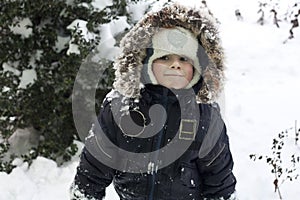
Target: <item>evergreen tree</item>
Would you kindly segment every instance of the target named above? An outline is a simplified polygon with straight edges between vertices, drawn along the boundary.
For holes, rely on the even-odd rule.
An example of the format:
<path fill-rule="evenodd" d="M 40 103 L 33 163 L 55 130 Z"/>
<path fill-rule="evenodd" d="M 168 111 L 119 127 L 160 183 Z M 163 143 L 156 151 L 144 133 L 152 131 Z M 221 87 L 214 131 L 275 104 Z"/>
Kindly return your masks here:
<path fill-rule="evenodd" d="M 27 152 L 23 152 L 21 156 L 27 161 L 31 161 L 38 156 L 44 156 L 60 163 L 70 159 L 77 149 L 76 145 L 73 143 L 74 139 L 79 139 L 74 125 L 72 113 L 72 94 L 73 86 L 77 72 L 89 53 L 93 51 L 100 40 L 98 27 L 102 24 L 107 23 L 119 16 L 129 16 L 126 7 L 128 3 L 138 1 L 112 0 L 113 4 L 101 9 L 95 8 L 92 0 L 51 0 L 47 1 L 39 0 L 2 0 L 0 4 L 0 119 L 0 171 L 10 171 L 13 167 L 10 162 L 18 155 L 8 154 L 10 146 L 9 139 L 17 129 L 30 127 L 38 136 L 38 144 L 34 146 Z M 108 68 L 103 71 L 99 86 L 96 95 L 97 102 L 101 102 L 103 97 L 110 88 L 113 77 L 112 68 Z M 86 28 L 96 37 L 87 40 L 79 29 L 70 29 L 66 28 L 77 19 L 87 21 Z M 22 86 L 22 79 L 26 71 L 32 71 L 34 80 Z M 72 45 L 78 45 L 78 53 L 69 50 Z"/>

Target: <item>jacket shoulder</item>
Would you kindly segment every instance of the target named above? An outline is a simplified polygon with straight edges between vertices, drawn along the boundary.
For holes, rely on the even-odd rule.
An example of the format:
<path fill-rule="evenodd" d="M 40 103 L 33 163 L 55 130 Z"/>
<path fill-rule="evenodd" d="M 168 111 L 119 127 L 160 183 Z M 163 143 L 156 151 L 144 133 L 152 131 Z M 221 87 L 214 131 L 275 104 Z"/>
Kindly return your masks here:
<path fill-rule="evenodd" d="M 211 116 L 212 113 L 216 114 L 220 116 L 221 116 L 220 112 L 220 108 L 219 104 L 214 102 L 215 103 L 199 103 L 199 107 L 200 111 L 202 114 L 202 116 L 209 115 L 207 116 Z"/>

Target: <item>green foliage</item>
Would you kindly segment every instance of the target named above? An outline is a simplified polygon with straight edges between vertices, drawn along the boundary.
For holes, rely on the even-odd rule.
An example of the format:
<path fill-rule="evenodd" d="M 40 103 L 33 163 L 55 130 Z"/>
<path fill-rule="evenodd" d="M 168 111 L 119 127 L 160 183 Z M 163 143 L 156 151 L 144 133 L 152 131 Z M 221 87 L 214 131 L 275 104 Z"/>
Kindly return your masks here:
<path fill-rule="evenodd" d="M 5 155 L 9 150 L 8 138 L 19 128 L 33 127 L 39 134 L 39 144 L 28 152 L 24 152 L 22 156 L 24 160 L 29 162 L 38 156 L 43 156 L 59 162 L 68 161 L 78 148 L 73 144 L 74 139 L 79 139 L 74 125 L 72 113 L 72 91 L 77 72 L 83 61 L 99 42 L 100 38 L 96 37 L 92 40 L 87 41 L 79 30 L 70 30 L 66 28 L 75 20 L 79 19 L 87 21 L 87 27 L 90 32 L 99 35 L 98 26 L 120 16 L 129 16 L 126 10 L 126 0 L 113 0 L 113 5 L 101 10 L 95 10 L 89 1 L 76 0 L 72 1 L 62 0 L 8 0 L 0 2 L 0 110 L 0 171 L 10 172 L 12 168 L 11 162 L 16 155 L 10 155 L 9 159 L 4 159 Z M 104 70 L 96 96 L 97 102 L 101 102 L 104 96 L 110 88 L 113 77 L 113 72 L 111 68 Z M 36 72 L 36 80 L 25 87 L 20 87 L 20 80 L 24 71 L 32 69 Z M 12 31 L 25 22 L 29 35 L 22 34 Z M 78 45 L 80 53 L 68 53 L 70 43 Z"/>
<path fill-rule="evenodd" d="M 2 161 L 0 163 L 0 171 L 5 171 L 9 172 L 13 169 L 13 165 L 10 163 L 12 162 Z M 4 156 L 3 155 L 7 152 L 9 148 L 9 144 L 5 143 L 0 143 L 0 159 L 3 159 Z"/>

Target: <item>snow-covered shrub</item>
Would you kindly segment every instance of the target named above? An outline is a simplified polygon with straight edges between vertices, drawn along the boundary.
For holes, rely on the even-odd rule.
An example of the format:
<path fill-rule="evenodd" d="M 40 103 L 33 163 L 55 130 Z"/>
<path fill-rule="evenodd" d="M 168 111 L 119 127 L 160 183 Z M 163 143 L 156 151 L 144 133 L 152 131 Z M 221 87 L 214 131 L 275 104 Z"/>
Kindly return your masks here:
<path fill-rule="evenodd" d="M 287 39 L 283 41 L 284 44 L 288 42 L 289 40 L 294 38 L 294 31 L 299 31 L 297 30 L 293 30 L 299 26 L 300 4 L 300 2 L 296 0 L 289 1 L 271 0 L 259 0 L 255 3 L 257 3 L 257 7 L 256 20 L 257 24 L 262 25 L 267 25 L 272 24 L 276 26 L 278 28 L 282 28 L 283 26 L 286 30 L 286 24 L 288 24 L 289 28 L 288 30 L 287 28 Z M 237 20 L 242 20 L 243 18 L 243 12 L 246 10 L 240 10 L 239 8 L 234 11 L 236 16 Z"/>
<path fill-rule="evenodd" d="M 300 175 L 299 166 L 300 168 L 300 153 L 298 144 L 299 136 L 300 129 L 297 129 L 297 122 L 294 127 L 281 132 L 276 136 L 278 137 L 273 138 L 271 150 L 272 150 L 272 154 L 270 155 L 253 154 L 249 155 L 253 161 L 260 160 L 265 160 L 266 164 L 268 164 L 271 168 L 271 172 L 274 176 L 274 180 L 272 180 L 275 189 L 273 190 L 278 193 L 279 199 L 283 199 L 280 189 L 281 185 L 287 180 L 290 181 L 294 181 L 298 179 Z M 293 128 L 295 131 L 295 135 L 292 135 Z"/>
<path fill-rule="evenodd" d="M 289 30 L 289 34 L 288 38 L 284 43 L 286 43 L 288 39 L 292 39 L 294 38 L 294 36 L 293 29 L 297 28 L 299 26 L 298 17 L 300 13 L 300 3 L 296 1 L 286 2 L 281 2 L 278 0 L 275 1 L 269 0 L 262 3 L 260 1 L 259 6 L 260 7 L 259 12 L 263 14 L 259 18 L 258 22 L 262 25 L 268 20 L 264 15 L 268 13 L 269 17 L 269 21 L 271 19 L 272 23 L 277 27 L 280 28 L 280 23 L 285 22 L 289 23 L 291 28 Z"/>
<path fill-rule="evenodd" d="M 89 53 L 93 51 L 100 41 L 100 25 L 115 20 L 120 16 L 129 16 L 126 3 L 138 1 L 113 0 L 109 1 L 89 0 L 51 0 L 47 1 L 41 0 L 7 0 L 0 3 L 0 130 L 0 170 L 9 171 L 14 167 L 9 164 L 16 156 L 21 157 L 26 161 L 30 161 L 38 156 L 50 158 L 61 163 L 70 159 L 77 149 L 73 139 L 79 139 L 74 125 L 72 113 L 72 90 L 76 75 L 83 61 Z M 23 152 L 22 155 L 17 155 L 9 151 L 9 140 L 17 129 L 23 129 L 31 127 L 38 135 L 38 145 L 32 145 L 28 152 Z M 100 103 L 104 95 L 110 87 L 113 76 L 112 69 L 108 67 L 103 73 L 96 96 Z M 106 52 L 106 49 L 97 49 L 96 53 Z"/>

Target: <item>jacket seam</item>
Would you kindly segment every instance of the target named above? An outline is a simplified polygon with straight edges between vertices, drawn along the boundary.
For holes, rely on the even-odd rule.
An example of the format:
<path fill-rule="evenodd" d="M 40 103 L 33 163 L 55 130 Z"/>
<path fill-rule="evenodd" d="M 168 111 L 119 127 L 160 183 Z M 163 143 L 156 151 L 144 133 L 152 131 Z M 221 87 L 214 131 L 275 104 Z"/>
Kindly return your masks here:
<path fill-rule="evenodd" d="M 212 160 L 208 163 L 206 165 L 207 167 L 211 165 L 220 155 L 222 153 L 226 146 L 226 144 L 224 143 L 221 149 L 216 156 L 214 156 Z"/>

